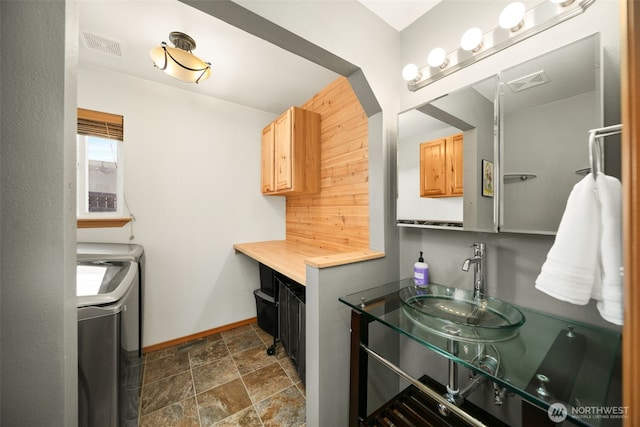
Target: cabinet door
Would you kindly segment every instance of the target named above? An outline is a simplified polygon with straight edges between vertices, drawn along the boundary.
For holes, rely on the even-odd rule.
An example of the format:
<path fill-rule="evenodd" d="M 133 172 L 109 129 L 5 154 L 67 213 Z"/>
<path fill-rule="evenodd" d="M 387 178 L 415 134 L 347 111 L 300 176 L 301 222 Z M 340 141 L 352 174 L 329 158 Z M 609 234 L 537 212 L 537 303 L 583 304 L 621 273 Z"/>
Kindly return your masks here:
<path fill-rule="evenodd" d="M 275 175 L 274 171 L 275 165 L 275 139 L 274 124 L 272 123 L 265 127 L 262 132 L 261 147 L 261 191 L 265 194 L 275 191 Z"/>
<path fill-rule="evenodd" d="M 292 174 L 292 145 L 293 141 L 292 128 L 292 110 L 290 109 L 278 118 L 275 122 L 275 136 L 274 140 L 275 146 L 275 181 L 276 191 L 291 189 L 293 185 Z"/>
<path fill-rule="evenodd" d="M 458 196 L 463 194 L 463 134 L 458 134 L 448 138 L 446 150 L 447 156 L 447 168 L 448 190 L 449 194 Z"/>
<path fill-rule="evenodd" d="M 447 194 L 445 165 L 446 151 L 446 138 L 436 140 L 420 144 L 420 197 L 432 197 L 443 196 Z"/>

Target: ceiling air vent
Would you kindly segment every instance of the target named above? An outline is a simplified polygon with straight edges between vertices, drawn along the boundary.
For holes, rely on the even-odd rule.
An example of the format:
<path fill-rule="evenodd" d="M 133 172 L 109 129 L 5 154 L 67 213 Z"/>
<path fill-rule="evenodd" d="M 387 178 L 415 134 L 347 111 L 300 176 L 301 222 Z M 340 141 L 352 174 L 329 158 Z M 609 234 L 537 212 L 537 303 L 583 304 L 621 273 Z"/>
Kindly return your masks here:
<path fill-rule="evenodd" d="M 527 89 L 549 82 L 549 79 L 543 69 L 534 73 L 506 82 L 513 92 L 518 92 Z"/>
<path fill-rule="evenodd" d="M 81 34 L 81 38 L 84 46 L 90 49 L 115 56 L 122 57 L 122 51 L 120 43 L 97 35 L 82 31 Z"/>

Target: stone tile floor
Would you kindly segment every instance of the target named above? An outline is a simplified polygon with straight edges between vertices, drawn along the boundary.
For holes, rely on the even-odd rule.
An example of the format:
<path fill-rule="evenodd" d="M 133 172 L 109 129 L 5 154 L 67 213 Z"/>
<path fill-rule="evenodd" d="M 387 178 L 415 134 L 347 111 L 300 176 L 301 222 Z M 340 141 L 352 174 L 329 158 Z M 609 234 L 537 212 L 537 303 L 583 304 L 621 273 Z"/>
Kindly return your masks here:
<path fill-rule="evenodd" d="M 275 356 L 268 356 L 265 349 L 273 343 L 273 338 L 255 323 L 204 338 L 146 354 L 144 359 L 142 388 L 140 398 L 140 416 L 138 425 L 146 427 L 171 426 L 189 427 L 230 426 L 267 426 L 298 427 L 306 425 L 305 406 L 305 389 L 298 376 L 295 368 L 279 343 Z"/>

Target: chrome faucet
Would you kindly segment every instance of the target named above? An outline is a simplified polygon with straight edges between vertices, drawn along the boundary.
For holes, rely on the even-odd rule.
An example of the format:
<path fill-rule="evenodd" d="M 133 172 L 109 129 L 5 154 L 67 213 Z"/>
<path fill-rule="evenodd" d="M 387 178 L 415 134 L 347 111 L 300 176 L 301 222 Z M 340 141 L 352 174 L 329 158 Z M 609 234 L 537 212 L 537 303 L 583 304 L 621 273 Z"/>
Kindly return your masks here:
<path fill-rule="evenodd" d="M 470 264 L 474 264 L 474 289 L 473 296 L 475 300 L 484 300 L 486 295 L 485 286 L 485 259 L 486 247 L 485 243 L 479 242 L 475 242 L 472 246 L 474 249 L 474 253 L 473 257 L 465 259 L 461 268 L 465 272 L 469 270 Z"/>

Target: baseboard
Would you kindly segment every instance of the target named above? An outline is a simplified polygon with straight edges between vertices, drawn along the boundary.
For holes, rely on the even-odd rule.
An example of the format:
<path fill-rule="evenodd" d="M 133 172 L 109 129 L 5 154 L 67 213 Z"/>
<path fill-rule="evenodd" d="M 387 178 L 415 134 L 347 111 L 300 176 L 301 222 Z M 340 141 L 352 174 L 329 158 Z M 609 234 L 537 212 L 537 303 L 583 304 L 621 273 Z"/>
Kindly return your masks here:
<path fill-rule="evenodd" d="M 253 317 L 248 319 L 247 319 L 222 326 L 205 331 L 172 340 L 149 346 L 143 348 L 143 353 L 147 353 L 159 350 L 194 340 L 202 338 L 218 333 L 223 332 L 257 322 L 257 317 Z"/>

